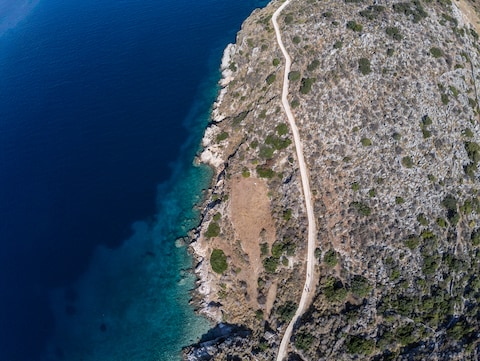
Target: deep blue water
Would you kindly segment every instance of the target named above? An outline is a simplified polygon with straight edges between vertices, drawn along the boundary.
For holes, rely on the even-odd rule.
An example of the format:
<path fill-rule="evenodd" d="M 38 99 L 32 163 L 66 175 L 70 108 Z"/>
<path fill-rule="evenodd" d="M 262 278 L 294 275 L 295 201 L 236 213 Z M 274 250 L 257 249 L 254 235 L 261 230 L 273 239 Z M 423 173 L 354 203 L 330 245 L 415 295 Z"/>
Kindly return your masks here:
<path fill-rule="evenodd" d="M 241 23 L 255 7 L 265 6 L 265 0 L 2 0 L 0 8 L 0 361 L 73 360 L 167 360 L 175 358 L 181 347 L 195 340 L 208 326 L 204 320 L 194 315 L 188 304 L 188 293 L 193 281 L 183 270 L 192 264 L 184 249 L 175 247 L 175 239 L 195 224 L 197 214 L 191 209 L 209 182 L 209 171 L 191 166 L 217 90 L 218 68 L 224 45 L 233 41 Z"/>

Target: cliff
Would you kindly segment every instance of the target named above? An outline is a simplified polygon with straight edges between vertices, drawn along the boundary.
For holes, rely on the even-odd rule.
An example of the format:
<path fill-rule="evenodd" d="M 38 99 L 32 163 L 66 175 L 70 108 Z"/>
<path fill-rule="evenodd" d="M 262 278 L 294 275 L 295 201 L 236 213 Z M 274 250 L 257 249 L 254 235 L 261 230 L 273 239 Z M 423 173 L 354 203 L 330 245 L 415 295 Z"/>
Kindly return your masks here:
<path fill-rule="evenodd" d="M 290 359 L 327 360 L 415 360 L 478 359 L 480 284 L 476 276 L 479 268 L 480 222 L 479 176 L 480 146 L 480 51 L 478 33 L 478 4 L 474 1 L 425 0 L 421 1 L 292 0 L 279 17 L 283 40 L 293 62 L 290 78 L 289 99 L 300 132 L 314 196 L 318 241 L 316 254 L 318 281 L 310 308 L 295 326 L 290 345 Z M 281 100 L 284 59 L 276 40 L 270 16 L 282 4 L 275 0 L 265 8 L 254 12 L 244 23 L 235 43 L 224 50 L 222 88 L 212 114 L 212 122 L 206 132 L 199 161 L 210 164 L 217 172 L 203 211 L 203 222 L 192 236 L 200 284 L 195 297 L 200 310 L 219 323 L 241 326 L 242 332 L 220 332 L 185 351 L 185 357 L 192 360 L 274 360 L 282 335 L 297 306 L 305 278 L 307 220 L 295 150 Z M 221 326 L 221 330 L 238 330 L 233 326 Z"/>

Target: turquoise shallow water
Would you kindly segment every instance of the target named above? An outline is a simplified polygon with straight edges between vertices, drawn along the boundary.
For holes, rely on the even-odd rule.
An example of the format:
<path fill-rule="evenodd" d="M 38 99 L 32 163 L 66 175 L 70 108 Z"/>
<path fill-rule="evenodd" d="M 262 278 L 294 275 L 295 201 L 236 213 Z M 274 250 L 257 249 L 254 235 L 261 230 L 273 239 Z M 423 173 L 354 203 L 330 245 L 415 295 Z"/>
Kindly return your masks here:
<path fill-rule="evenodd" d="M 194 280 L 188 271 L 192 262 L 185 249 L 175 247 L 175 240 L 198 222 L 195 206 L 210 181 L 209 169 L 193 167 L 192 161 L 209 118 L 209 111 L 217 93 L 218 69 L 223 48 L 234 40 L 241 23 L 254 8 L 266 5 L 266 1 L 250 0 L 101 0 L 4 0 L 0 5 L 0 235 L 0 361 L 121 360 L 178 360 L 180 348 L 198 339 L 208 326 L 206 320 L 195 315 L 188 303 Z"/>

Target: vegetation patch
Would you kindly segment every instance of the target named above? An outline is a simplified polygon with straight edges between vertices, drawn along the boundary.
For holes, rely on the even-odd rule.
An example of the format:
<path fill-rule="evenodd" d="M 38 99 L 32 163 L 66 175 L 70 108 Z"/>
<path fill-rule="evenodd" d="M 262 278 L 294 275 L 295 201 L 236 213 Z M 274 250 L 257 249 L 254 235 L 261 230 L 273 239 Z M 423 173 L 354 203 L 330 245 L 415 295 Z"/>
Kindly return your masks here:
<path fill-rule="evenodd" d="M 380 14 L 385 11 L 385 7 L 380 5 L 373 5 L 366 8 L 366 9 L 359 12 L 360 16 L 367 18 L 368 20 L 372 20 L 377 19 Z"/>
<path fill-rule="evenodd" d="M 266 81 L 267 84 L 270 85 L 276 80 L 276 76 L 275 74 L 271 74 L 267 76 Z"/>
<path fill-rule="evenodd" d="M 219 224 L 215 221 L 214 221 L 209 224 L 209 225 L 206 232 L 205 231 L 205 235 L 207 238 L 211 238 L 219 236 L 220 232 L 220 228 Z"/>
<path fill-rule="evenodd" d="M 390 36 L 395 40 L 399 41 L 403 39 L 403 36 L 402 36 L 398 27 L 387 27 L 386 30 L 386 34 Z"/>
<path fill-rule="evenodd" d="M 216 137 L 216 141 L 219 142 L 226 140 L 229 136 L 228 132 L 223 132 L 219 134 Z"/>
<path fill-rule="evenodd" d="M 401 2 L 393 4 L 393 9 L 396 13 L 400 13 L 405 15 L 415 23 L 417 23 L 428 16 L 428 13 L 424 9 L 422 5 L 420 0 L 414 0 L 410 2 Z"/>
<path fill-rule="evenodd" d="M 443 56 L 443 51 L 439 48 L 435 47 L 431 47 L 433 48 L 430 48 L 430 54 L 435 58 L 439 58 Z"/>
<path fill-rule="evenodd" d="M 358 68 L 360 72 L 364 75 L 367 75 L 371 73 L 371 67 L 370 60 L 366 58 L 360 58 L 358 61 Z"/>
<path fill-rule="evenodd" d="M 364 216 L 368 216 L 371 214 L 371 210 L 369 206 L 364 203 L 360 202 L 352 202 L 350 205 L 350 207 L 354 208 L 359 214 Z"/>
<path fill-rule="evenodd" d="M 356 32 L 361 32 L 363 30 L 363 26 L 362 25 L 358 23 L 353 20 L 349 21 L 348 21 L 346 25 L 347 29 L 349 29 Z"/>
<path fill-rule="evenodd" d="M 348 336 L 345 342 L 346 348 L 348 353 L 353 354 L 357 354 L 370 355 L 373 351 L 375 344 L 374 340 L 370 339 L 362 338 L 364 337 L 353 335 L 355 336 Z"/>
<path fill-rule="evenodd" d="M 414 164 L 410 156 L 406 156 L 402 158 L 401 162 L 404 167 L 408 168 L 412 168 Z"/>
<path fill-rule="evenodd" d="M 226 271 L 227 267 L 228 267 L 227 262 L 227 258 L 223 250 L 219 249 L 214 249 L 211 254 L 210 259 L 210 263 L 212 268 L 215 273 L 221 274 Z"/>
<path fill-rule="evenodd" d="M 303 78 L 301 81 L 300 92 L 303 94 L 308 94 L 311 90 L 312 86 L 316 79 L 314 78 Z"/>
<path fill-rule="evenodd" d="M 336 266 L 338 262 L 337 255 L 337 253 L 332 249 L 326 252 L 323 258 L 324 263 L 329 267 L 332 268 Z"/>
<path fill-rule="evenodd" d="M 299 71 L 290 71 L 290 73 L 288 75 L 288 79 L 291 81 L 298 81 L 300 79 L 301 75 Z"/>

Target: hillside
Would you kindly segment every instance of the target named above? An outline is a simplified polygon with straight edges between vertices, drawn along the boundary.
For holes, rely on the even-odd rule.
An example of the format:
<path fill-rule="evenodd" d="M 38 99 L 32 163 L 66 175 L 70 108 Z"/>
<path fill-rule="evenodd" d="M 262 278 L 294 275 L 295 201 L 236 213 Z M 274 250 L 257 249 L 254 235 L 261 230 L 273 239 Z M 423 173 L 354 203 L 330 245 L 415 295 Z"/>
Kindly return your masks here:
<path fill-rule="evenodd" d="M 285 46 L 292 59 L 289 99 L 301 136 L 313 194 L 316 225 L 318 230 L 316 289 L 312 291 L 311 306 L 295 327 L 290 345 L 290 360 L 475 360 L 479 358 L 480 283 L 477 277 L 480 260 L 480 188 L 478 164 L 480 157 L 480 51 L 478 31 L 478 5 L 475 1 L 423 0 L 405 1 L 319 0 L 292 0 L 278 18 Z M 281 101 L 284 60 L 274 33 L 271 16 L 282 2 L 274 1 L 265 8 L 254 12 L 245 22 L 235 44 L 226 49 L 222 64 L 222 89 L 217 99 L 198 160 L 215 167 L 216 176 L 203 209 L 203 222 L 192 235 L 199 285 L 194 297 L 200 311 L 229 326 L 218 327 L 200 343 L 184 352 L 189 360 L 274 360 L 283 334 L 299 302 L 305 277 L 307 220 L 295 148 Z"/>

